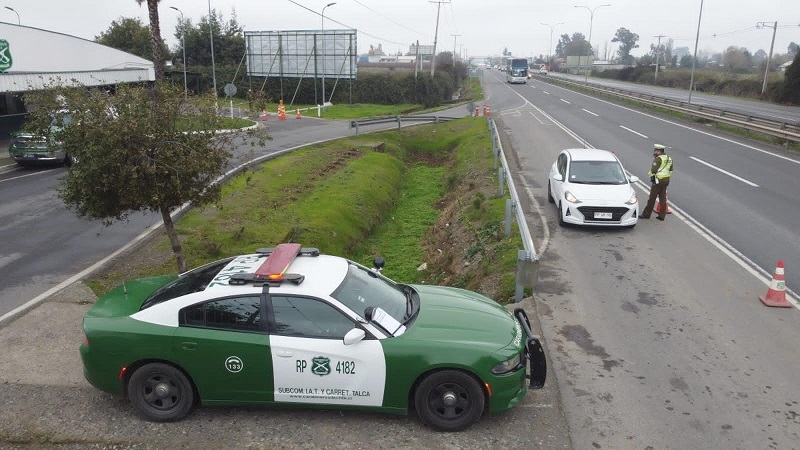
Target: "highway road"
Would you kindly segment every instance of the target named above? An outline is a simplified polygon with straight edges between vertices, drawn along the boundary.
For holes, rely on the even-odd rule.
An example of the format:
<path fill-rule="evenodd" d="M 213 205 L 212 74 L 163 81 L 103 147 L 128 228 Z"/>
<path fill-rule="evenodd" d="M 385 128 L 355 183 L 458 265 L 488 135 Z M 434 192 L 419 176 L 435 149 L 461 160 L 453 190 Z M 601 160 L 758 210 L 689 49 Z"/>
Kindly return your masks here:
<path fill-rule="evenodd" d="M 757 116 L 762 118 L 800 125 L 800 108 L 792 106 L 778 105 L 757 100 L 710 94 L 694 91 L 691 97 L 691 104 Z M 586 81 L 593 85 L 604 86 L 671 99 L 676 101 L 689 102 L 688 84 L 685 89 L 656 86 L 606 79 L 589 77 L 587 81 L 583 76 L 554 72 L 546 76 L 567 79 L 571 81 L 582 83 Z"/>
<path fill-rule="evenodd" d="M 485 94 L 501 129 L 505 131 L 504 147 L 515 149 L 518 184 L 534 198 L 526 208 L 541 261 L 538 286 L 534 289 L 548 354 L 553 363 L 574 448 L 742 448 L 797 448 L 800 441 L 800 392 L 797 388 L 800 358 L 797 348 L 800 313 L 797 308 L 767 308 L 758 300 L 778 260 L 783 258 L 793 274 L 800 266 L 797 229 L 799 204 L 793 193 L 799 189 L 797 154 L 716 134 L 714 130 L 676 123 L 534 80 L 525 85 L 507 85 L 501 72 L 484 72 Z M 645 180 L 652 158 L 652 144 L 663 143 L 675 161 L 675 173 L 668 192 L 673 212 L 664 222 L 642 219 L 633 230 L 558 227 L 555 207 L 546 201 L 547 171 L 562 148 L 591 146 L 615 151 L 629 172 Z M 640 207 L 646 201 L 646 186 L 640 185 Z"/>

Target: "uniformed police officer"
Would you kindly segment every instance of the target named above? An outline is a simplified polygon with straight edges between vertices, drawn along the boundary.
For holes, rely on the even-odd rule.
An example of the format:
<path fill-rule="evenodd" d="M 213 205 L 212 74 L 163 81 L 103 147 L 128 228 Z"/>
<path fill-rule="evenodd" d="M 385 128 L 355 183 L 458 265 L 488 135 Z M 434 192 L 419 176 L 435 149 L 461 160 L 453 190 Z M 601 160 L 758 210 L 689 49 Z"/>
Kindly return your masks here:
<path fill-rule="evenodd" d="M 649 196 L 646 207 L 640 216 L 643 219 L 648 219 L 652 212 L 657 196 L 659 201 L 659 206 L 657 219 L 663 221 L 665 217 L 667 209 L 666 200 L 667 190 L 673 170 L 673 162 L 671 157 L 665 154 L 665 146 L 660 144 L 655 144 L 653 152 L 654 160 L 650 170 L 648 174 L 651 181 L 651 187 Z"/>

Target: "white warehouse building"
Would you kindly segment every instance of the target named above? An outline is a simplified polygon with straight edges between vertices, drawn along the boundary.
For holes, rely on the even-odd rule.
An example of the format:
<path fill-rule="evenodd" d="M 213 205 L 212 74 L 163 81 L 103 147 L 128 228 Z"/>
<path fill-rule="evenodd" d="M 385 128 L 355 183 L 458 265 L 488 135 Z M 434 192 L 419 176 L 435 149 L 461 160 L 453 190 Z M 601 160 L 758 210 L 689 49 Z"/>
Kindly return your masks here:
<path fill-rule="evenodd" d="M 73 79 L 84 86 L 98 86 L 155 81 L 154 63 L 146 59 L 84 39 L 52 31 L 0 22 L 0 132 L 6 132 L 20 123 L 25 111 L 18 94 L 42 88 L 54 82 L 72 83 Z"/>

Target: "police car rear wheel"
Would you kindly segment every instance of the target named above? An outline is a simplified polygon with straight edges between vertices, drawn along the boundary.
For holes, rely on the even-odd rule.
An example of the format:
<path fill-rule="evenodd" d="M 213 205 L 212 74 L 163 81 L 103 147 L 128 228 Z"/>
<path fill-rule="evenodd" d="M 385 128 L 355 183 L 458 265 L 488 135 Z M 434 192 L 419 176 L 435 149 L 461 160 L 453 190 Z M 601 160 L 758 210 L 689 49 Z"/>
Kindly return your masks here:
<path fill-rule="evenodd" d="M 141 367 L 134 372 L 130 379 L 128 387 L 128 395 L 132 404 L 140 415 L 146 419 L 159 422 L 164 422 L 180 420 L 188 414 L 194 403 L 194 392 L 191 384 L 187 377 L 178 369 L 170 365 L 158 363 L 152 363 Z"/>
<path fill-rule="evenodd" d="M 420 419 L 426 424 L 434 428 L 444 431 L 462 431 L 474 423 L 481 417 L 485 403 L 485 397 L 480 385 L 472 376 L 462 372 L 450 370 L 446 370 L 430 374 L 420 383 L 415 393 L 415 406 Z"/>

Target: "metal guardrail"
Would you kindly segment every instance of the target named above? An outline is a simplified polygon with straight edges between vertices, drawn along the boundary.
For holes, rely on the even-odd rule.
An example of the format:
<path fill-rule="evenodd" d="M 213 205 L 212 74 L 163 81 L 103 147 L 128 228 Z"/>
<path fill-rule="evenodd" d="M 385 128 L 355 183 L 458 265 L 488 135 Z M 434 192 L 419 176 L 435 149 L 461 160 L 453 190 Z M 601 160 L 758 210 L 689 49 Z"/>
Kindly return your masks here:
<path fill-rule="evenodd" d="M 521 236 L 524 250 L 518 250 L 515 296 L 515 302 L 522 301 L 525 287 L 534 288 L 538 280 L 539 261 L 540 257 L 536 252 L 531 234 L 526 221 L 506 157 L 503 150 L 496 124 L 493 119 L 487 119 L 492 145 L 492 153 L 494 157 L 494 168 L 498 170 L 498 187 L 500 195 L 504 195 L 504 185 L 508 187 L 510 198 L 506 200 L 505 225 L 505 235 L 510 237 L 511 231 L 512 213 L 514 214 Z"/>
<path fill-rule="evenodd" d="M 350 122 L 350 127 L 356 129 L 356 135 L 358 135 L 361 126 L 397 122 L 397 128 L 400 128 L 404 122 L 431 122 L 436 123 L 458 119 L 456 117 L 440 116 L 436 115 L 430 116 L 412 115 L 402 116 L 395 116 L 378 118 L 361 120 L 354 120 Z"/>
<path fill-rule="evenodd" d="M 602 93 L 659 107 L 715 122 L 733 126 L 771 136 L 784 139 L 788 142 L 800 142 L 800 123 L 795 123 L 770 119 L 754 115 L 725 110 L 708 106 L 694 104 L 682 101 L 645 93 L 635 92 L 613 87 L 604 87 L 555 78 L 549 78 L 545 80 L 551 84 L 560 83 L 576 86 L 596 92 Z"/>

